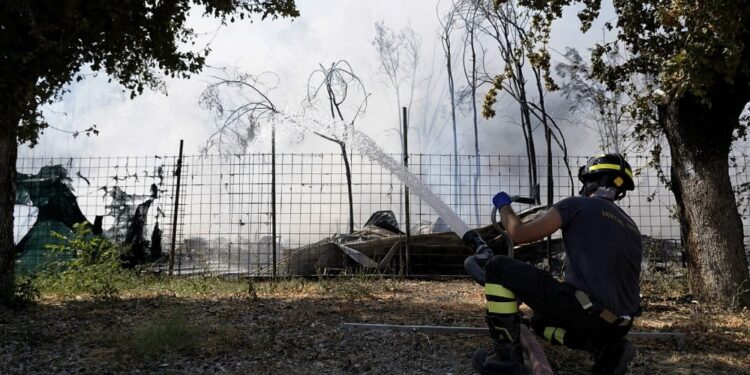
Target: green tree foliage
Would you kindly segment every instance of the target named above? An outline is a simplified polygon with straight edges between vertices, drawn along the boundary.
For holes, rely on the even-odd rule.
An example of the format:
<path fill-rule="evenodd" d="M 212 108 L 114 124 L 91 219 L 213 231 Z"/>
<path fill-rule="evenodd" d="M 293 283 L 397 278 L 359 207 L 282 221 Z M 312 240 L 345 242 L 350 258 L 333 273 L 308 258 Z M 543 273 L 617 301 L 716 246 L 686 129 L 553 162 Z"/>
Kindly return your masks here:
<path fill-rule="evenodd" d="M 14 291 L 13 209 L 15 192 L 15 167 L 18 143 L 36 144 L 39 134 L 47 125 L 41 113 L 42 106 L 59 100 L 65 93 L 68 84 L 84 79 L 83 71 L 101 72 L 118 82 L 134 97 L 142 93 L 144 89 L 164 90 L 163 76 L 185 78 L 202 70 L 209 47 L 195 46 L 197 34 L 187 24 L 188 14 L 198 12 L 226 23 L 253 17 L 262 18 L 295 17 L 299 15 L 294 0 L 35 0 L 0 1 L 0 259 L 0 302 L 9 302 Z"/>
<path fill-rule="evenodd" d="M 733 304 L 750 305 L 750 285 L 743 243 L 742 222 L 736 212 L 736 203 L 728 173 L 728 158 L 732 141 L 746 134 L 747 121 L 741 121 L 740 116 L 750 100 L 750 49 L 746 44 L 750 39 L 750 2 L 742 0 L 613 0 L 612 4 L 617 15 L 615 24 L 606 23 L 605 27 L 617 34 L 613 41 L 595 45 L 592 50 L 591 76 L 612 92 L 623 93 L 633 100 L 626 110 L 635 122 L 634 133 L 636 140 L 646 143 L 664 134 L 668 142 L 672 164 L 670 186 L 676 197 L 683 241 L 687 251 L 692 293 Z M 532 31 L 526 40 L 536 50 L 533 62 L 549 72 L 550 64 L 546 48 L 554 20 L 560 18 L 566 7 L 576 6 L 583 33 L 589 29 L 601 10 L 601 0 L 518 0 L 515 4 L 533 10 Z M 614 62 L 609 57 L 623 49 L 628 57 Z M 513 0 L 496 0 L 497 6 Z"/>
<path fill-rule="evenodd" d="M 591 76 L 603 83 L 612 91 L 629 93 L 638 98 L 630 110 L 641 121 L 635 132 L 644 139 L 660 134 L 656 110 L 660 101 L 691 95 L 709 106 L 717 90 L 735 88 L 743 107 L 750 99 L 750 50 L 744 44 L 750 40 L 750 6 L 747 1 L 693 0 L 666 1 L 662 0 L 613 0 L 617 18 L 616 24 L 606 23 L 605 28 L 618 32 L 616 39 L 607 43 L 596 44 L 593 48 Z M 572 5 L 584 5 L 578 14 L 582 32 L 588 31 L 601 10 L 601 0 L 519 0 L 516 4 L 536 11 L 532 18 L 533 31 L 528 38 L 537 48 L 539 58 L 534 61 L 549 72 L 550 60 L 546 47 L 554 20 L 561 17 L 564 9 Z M 633 79 L 637 75 L 644 76 L 654 83 L 644 87 Z M 609 57 L 617 54 L 622 50 L 628 51 L 628 58 L 613 62 Z M 747 122 L 739 122 L 729 130 L 745 129 Z M 509 0 L 496 0 L 496 5 L 504 4 Z"/>
<path fill-rule="evenodd" d="M 184 46 L 194 45 L 196 34 L 186 23 L 189 11 L 203 10 L 205 16 L 215 17 L 227 23 L 256 14 L 262 18 L 284 16 L 298 16 L 294 0 L 183 0 L 179 1 L 137 0 L 114 1 L 92 0 L 37 0 L 31 1 L 0 1 L 0 94 L 6 105 L 12 105 L 20 113 L 19 141 L 35 143 L 39 132 L 46 124 L 39 110 L 42 105 L 59 100 L 66 84 L 83 79 L 82 68 L 88 67 L 95 72 L 103 72 L 123 85 L 134 97 L 143 92 L 144 88 L 161 89 L 163 85 L 160 75 L 185 78 L 200 71 L 209 52 L 208 46 L 195 51 L 187 50 Z"/>

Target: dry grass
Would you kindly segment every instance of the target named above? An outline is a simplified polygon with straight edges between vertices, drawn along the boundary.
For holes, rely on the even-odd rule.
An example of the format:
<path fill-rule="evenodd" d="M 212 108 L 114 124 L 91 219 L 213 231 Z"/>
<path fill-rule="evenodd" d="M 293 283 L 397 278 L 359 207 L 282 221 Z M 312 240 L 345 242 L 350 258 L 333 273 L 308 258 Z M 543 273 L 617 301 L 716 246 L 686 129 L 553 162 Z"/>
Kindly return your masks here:
<path fill-rule="evenodd" d="M 406 281 L 373 277 L 359 277 L 346 279 L 312 281 L 296 280 L 256 283 L 210 279 L 146 281 L 125 291 L 118 301 L 95 301 L 84 297 L 64 299 L 46 294 L 38 304 L 22 311 L 0 310 L 0 373 L 82 372 L 87 373 L 125 372 L 273 374 L 471 374 L 470 355 L 474 349 L 487 344 L 486 337 L 459 335 L 430 335 L 400 332 L 344 332 L 339 328 L 342 322 L 359 322 L 461 326 L 483 326 L 483 290 L 467 281 Z M 631 372 L 635 374 L 750 374 L 750 312 L 733 313 L 708 304 L 697 304 L 682 298 L 683 292 L 666 283 L 644 284 L 644 316 L 637 322 L 636 330 L 664 330 L 684 332 L 689 336 L 682 351 L 669 341 L 636 341 L 639 353 Z M 591 363 L 587 355 L 558 347 L 544 347 L 558 374 L 587 374 Z"/>

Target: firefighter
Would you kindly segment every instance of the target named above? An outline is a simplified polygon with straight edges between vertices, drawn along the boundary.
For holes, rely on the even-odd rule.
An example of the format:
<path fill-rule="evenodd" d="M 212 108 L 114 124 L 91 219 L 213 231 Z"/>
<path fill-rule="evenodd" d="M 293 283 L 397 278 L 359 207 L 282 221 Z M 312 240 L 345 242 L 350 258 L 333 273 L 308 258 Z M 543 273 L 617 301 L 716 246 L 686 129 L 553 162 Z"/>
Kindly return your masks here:
<path fill-rule="evenodd" d="M 614 203 L 634 188 L 632 168 L 620 154 L 608 154 L 591 158 L 579 171 L 578 177 L 583 185 L 578 196 L 565 199 L 557 203 L 539 218 L 523 224 L 511 207 L 511 198 L 504 192 L 497 193 L 492 200 L 510 237 L 517 243 L 526 243 L 542 239 L 561 228 L 567 262 L 565 282 L 556 281 L 549 273 L 528 264 L 502 255 L 494 256 L 485 265 L 485 291 L 487 303 L 487 320 L 493 345 L 492 350 L 480 349 L 475 352 L 472 359 L 473 366 L 482 374 L 526 374 L 519 338 L 521 318 L 518 312 L 518 300 L 533 309 L 534 314 L 528 323 L 535 333 L 553 345 L 561 345 L 590 352 L 594 358 L 593 374 L 624 374 L 636 353 L 634 346 L 625 338 L 640 310 L 639 282 L 642 254 L 641 234 L 630 216 Z M 475 236 L 473 242 L 477 243 L 475 231 L 464 238 Z"/>

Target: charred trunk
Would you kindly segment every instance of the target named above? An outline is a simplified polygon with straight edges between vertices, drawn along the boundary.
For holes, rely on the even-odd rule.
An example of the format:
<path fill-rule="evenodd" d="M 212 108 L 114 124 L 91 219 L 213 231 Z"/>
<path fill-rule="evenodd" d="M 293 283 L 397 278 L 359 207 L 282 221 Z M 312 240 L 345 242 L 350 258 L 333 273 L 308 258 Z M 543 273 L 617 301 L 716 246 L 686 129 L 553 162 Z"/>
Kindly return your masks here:
<path fill-rule="evenodd" d="M 724 94 L 713 96 L 709 105 L 689 94 L 660 107 L 660 121 L 669 142 L 672 160 L 672 188 L 677 202 L 682 240 L 687 256 L 690 289 L 692 293 L 706 299 L 716 300 L 731 306 L 750 306 L 748 274 L 748 265 L 743 242 L 743 228 L 729 174 L 728 160 L 733 130 L 737 127 L 743 104 L 738 100 L 733 100 L 731 90 L 722 90 Z"/>
<path fill-rule="evenodd" d="M 347 181 L 347 186 L 349 209 L 349 233 L 354 233 L 354 218 L 352 184 L 352 176 L 351 169 L 346 150 L 346 147 L 344 142 L 339 143 L 341 150 L 343 160 L 345 165 L 345 169 Z"/>

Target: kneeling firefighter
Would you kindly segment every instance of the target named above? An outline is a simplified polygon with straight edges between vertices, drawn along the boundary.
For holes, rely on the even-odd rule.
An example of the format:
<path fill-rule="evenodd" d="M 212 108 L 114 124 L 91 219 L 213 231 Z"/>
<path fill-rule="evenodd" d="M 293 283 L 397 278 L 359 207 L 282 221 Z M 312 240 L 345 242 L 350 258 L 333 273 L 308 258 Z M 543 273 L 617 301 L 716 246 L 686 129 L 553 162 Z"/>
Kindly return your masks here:
<path fill-rule="evenodd" d="M 475 231 L 468 232 L 463 239 L 477 250 L 477 255 L 467 258 L 467 268 L 484 263 L 484 282 L 487 304 L 487 320 L 493 345 L 492 350 L 478 349 L 472 357 L 473 366 L 483 374 L 526 374 L 519 336 L 521 319 L 518 309 L 518 301 L 527 304 L 534 313 L 529 323 L 535 333 L 552 344 L 590 352 L 594 359 L 593 374 L 625 374 L 636 352 L 634 346 L 625 338 L 640 310 L 639 280 L 642 255 L 641 235 L 632 218 L 614 203 L 635 187 L 630 166 L 620 154 L 608 154 L 591 158 L 579 171 L 578 178 L 583 184 L 579 196 L 565 199 L 555 204 L 543 216 L 524 224 L 511 207 L 512 199 L 503 191 L 492 197 L 493 204 L 500 212 L 502 223 L 511 239 L 518 244 L 541 240 L 561 228 L 567 261 L 565 281 L 560 283 L 548 273 L 526 263 L 501 255 L 490 257 L 491 251 Z"/>

